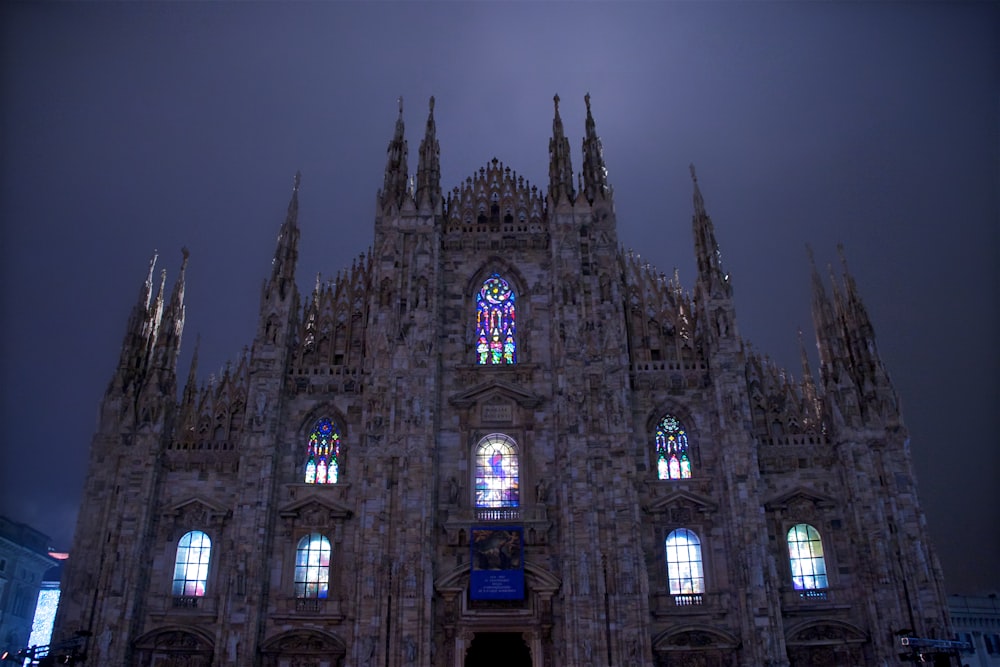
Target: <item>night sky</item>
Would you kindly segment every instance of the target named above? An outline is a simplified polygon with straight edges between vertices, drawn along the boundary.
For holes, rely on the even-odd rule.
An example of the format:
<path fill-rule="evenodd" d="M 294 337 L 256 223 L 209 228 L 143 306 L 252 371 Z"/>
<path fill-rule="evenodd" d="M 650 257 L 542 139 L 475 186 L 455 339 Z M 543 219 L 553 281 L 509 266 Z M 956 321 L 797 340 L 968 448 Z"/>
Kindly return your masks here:
<path fill-rule="evenodd" d="M 734 288 L 739 330 L 754 346 L 800 377 L 797 330 L 803 328 L 815 369 L 807 242 L 824 272 L 842 242 L 903 405 L 922 502 L 950 593 L 1000 590 L 1000 354 L 1000 211 L 1000 4 L 901 3 L 429 4 L 6 3 L 0 11 L 0 149 L 2 436 L 0 512 L 50 534 L 54 548 L 69 549 L 97 407 L 117 362 L 125 325 L 155 248 L 172 285 L 186 245 L 190 250 L 181 383 L 200 334 L 200 380 L 236 360 L 255 332 L 260 285 L 267 275 L 296 170 L 301 169 L 299 287 L 310 291 L 317 272 L 331 278 L 371 245 L 375 203 L 401 94 L 413 173 L 430 95 L 434 95 L 444 188 L 448 191 L 494 157 L 546 189 L 553 94 L 558 93 L 575 169 L 580 169 L 586 93 L 590 94 L 616 200 L 620 240 L 668 275 L 676 266 L 687 290 L 694 286 L 690 165 L 693 161 Z"/>

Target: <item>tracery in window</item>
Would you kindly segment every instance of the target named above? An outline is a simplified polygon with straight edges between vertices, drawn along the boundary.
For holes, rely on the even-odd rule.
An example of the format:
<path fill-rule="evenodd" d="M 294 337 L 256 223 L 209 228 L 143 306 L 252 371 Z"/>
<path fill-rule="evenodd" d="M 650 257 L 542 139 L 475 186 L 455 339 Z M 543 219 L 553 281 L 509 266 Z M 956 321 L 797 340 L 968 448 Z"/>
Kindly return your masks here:
<path fill-rule="evenodd" d="M 694 532 L 684 528 L 673 530 L 666 538 L 665 544 L 669 586 L 671 595 L 696 594 L 704 593 L 704 578 L 700 540 Z"/>
<path fill-rule="evenodd" d="M 657 461 L 657 475 L 660 480 L 691 478 L 691 464 L 688 451 L 688 441 L 685 429 L 678 419 L 668 414 L 657 424 L 655 441 Z"/>
<path fill-rule="evenodd" d="M 518 452 L 516 444 L 511 438 L 502 434 L 492 434 L 485 437 L 476 448 L 475 459 L 475 507 L 480 508 L 519 507 L 519 472 Z"/>
<path fill-rule="evenodd" d="M 492 274 L 483 284 L 477 296 L 477 343 L 476 350 L 478 363 L 483 365 L 515 364 L 516 358 L 515 295 L 507 282 L 497 274 Z"/>
<path fill-rule="evenodd" d="M 340 474 L 340 434 L 333 422 L 328 418 L 323 418 L 318 421 L 309 437 L 304 475 L 305 483 L 312 484 L 337 484 Z"/>
<path fill-rule="evenodd" d="M 797 524 L 790 529 L 787 535 L 787 540 L 793 585 L 796 590 L 806 590 L 825 589 L 829 586 L 822 543 L 820 535 L 816 529 L 808 524 Z"/>
<path fill-rule="evenodd" d="M 294 584 L 296 598 L 324 599 L 328 597 L 329 589 L 329 575 L 331 552 L 331 543 L 324 535 L 317 533 L 312 533 L 301 538 L 297 545 Z"/>
<path fill-rule="evenodd" d="M 200 597 L 205 595 L 211 551 L 211 540 L 203 531 L 190 531 L 179 539 L 176 553 L 172 592 L 173 596 L 189 596 Z"/>

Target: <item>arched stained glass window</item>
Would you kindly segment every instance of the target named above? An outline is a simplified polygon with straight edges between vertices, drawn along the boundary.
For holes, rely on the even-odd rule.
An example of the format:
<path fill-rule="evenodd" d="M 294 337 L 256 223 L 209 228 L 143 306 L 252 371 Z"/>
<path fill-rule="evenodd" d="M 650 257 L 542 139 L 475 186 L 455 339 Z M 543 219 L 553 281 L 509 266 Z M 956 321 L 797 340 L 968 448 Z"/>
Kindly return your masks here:
<path fill-rule="evenodd" d="M 687 529 L 681 528 L 673 531 L 666 537 L 665 544 L 669 586 L 671 595 L 698 594 L 704 593 L 704 578 L 700 540 L 694 532 Z"/>
<path fill-rule="evenodd" d="M 211 539 L 202 531 L 189 531 L 179 540 L 176 553 L 172 592 L 173 596 L 191 596 L 200 597 L 205 595 L 211 551 Z"/>
<path fill-rule="evenodd" d="M 787 534 L 787 540 L 793 585 L 796 590 L 806 590 L 825 589 L 829 586 L 822 543 L 820 535 L 816 529 L 808 524 L 799 524 L 792 527 Z"/>
<path fill-rule="evenodd" d="M 477 296 L 477 338 L 476 349 L 478 364 L 487 365 L 514 364 L 517 358 L 515 316 L 515 295 L 507 282 L 497 274 L 493 274 L 483 284 Z"/>
<path fill-rule="evenodd" d="M 519 507 L 519 467 L 517 444 L 510 438 L 502 434 L 492 434 L 485 437 L 476 448 L 475 459 L 475 507 L 481 508 Z"/>
<path fill-rule="evenodd" d="M 691 478 L 692 474 L 688 448 L 688 441 L 685 429 L 678 419 L 668 414 L 657 424 L 655 442 L 656 446 L 657 466 L 658 479 L 662 480 Z"/>
<path fill-rule="evenodd" d="M 334 484 L 338 482 L 340 474 L 340 434 L 333 422 L 328 418 L 323 418 L 318 421 L 309 437 L 307 456 L 304 475 L 305 483 L 312 484 Z"/>
<path fill-rule="evenodd" d="M 313 533 L 302 537 L 297 546 L 294 587 L 296 598 L 315 598 L 324 599 L 328 597 L 329 589 L 329 575 L 331 552 L 331 544 L 327 537 L 318 533 Z"/>

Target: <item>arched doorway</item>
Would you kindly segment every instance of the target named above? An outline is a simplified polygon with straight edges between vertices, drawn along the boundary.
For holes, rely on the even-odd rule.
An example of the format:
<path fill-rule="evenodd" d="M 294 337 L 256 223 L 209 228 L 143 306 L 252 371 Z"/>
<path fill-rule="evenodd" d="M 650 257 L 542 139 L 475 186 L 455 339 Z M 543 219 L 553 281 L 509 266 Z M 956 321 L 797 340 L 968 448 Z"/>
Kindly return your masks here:
<path fill-rule="evenodd" d="M 532 663 L 530 651 L 521 633 L 517 632 L 476 632 L 469 648 L 466 653 L 464 667 L 532 667 Z"/>

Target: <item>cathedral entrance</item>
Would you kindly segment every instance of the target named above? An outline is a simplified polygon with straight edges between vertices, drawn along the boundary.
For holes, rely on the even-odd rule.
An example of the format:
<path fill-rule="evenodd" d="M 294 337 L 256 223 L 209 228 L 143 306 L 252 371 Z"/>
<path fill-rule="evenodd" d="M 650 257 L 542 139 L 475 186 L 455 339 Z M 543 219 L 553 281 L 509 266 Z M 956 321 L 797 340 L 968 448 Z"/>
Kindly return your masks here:
<path fill-rule="evenodd" d="M 476 632 L 466 655 L 464 667 L 532 667 L 532 663 L 530 651 L 521 633 L 517 632 Z"/>

